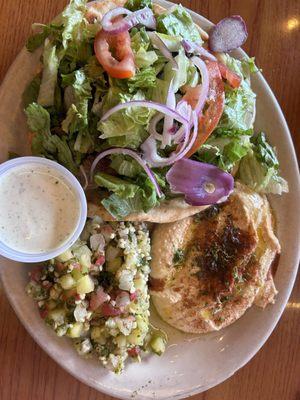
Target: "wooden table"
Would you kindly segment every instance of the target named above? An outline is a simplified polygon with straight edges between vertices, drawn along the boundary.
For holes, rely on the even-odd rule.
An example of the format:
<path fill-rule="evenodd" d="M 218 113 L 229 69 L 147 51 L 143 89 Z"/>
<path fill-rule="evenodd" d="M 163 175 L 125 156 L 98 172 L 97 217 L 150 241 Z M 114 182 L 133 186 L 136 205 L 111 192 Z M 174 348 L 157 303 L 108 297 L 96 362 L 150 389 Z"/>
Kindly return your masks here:
<path fill-rule="evenodd" d="M 216 22 L 225 16 L 239 14 L 243 16 L 249 29 L 249 39 L 244 47 L 248 54 L 256 56 L 257 63 L 265 75 L 282 107 L 292 133 L 298 154 L 300 154 L 300 139 L 299 135 L 300 117 L 300 76 L 299 72 L 300 60 L 299 34 L 300 28 L 300 0 L 182 0 L 182 4 Z M 61 368 L 40 349 L 30 337 L 17 319 L 0 286 L 0 400 L 103 400 L 112 398 L 99 393 L 76 380 Z M 192 398 L 201 400 L 300 400 L 300 394 L 300 281 L 299 277 L 286 309 L 277 327 L 263 348 L 245 367 L 225 382 L 212 389 Z M 47 22 L 62 10 L 67 0 L 16 0 L 12 1 L 0 0 L 0 80 L 2 80 L 9 66 L 23 45 L 29 33 L 32 22 Z"/>

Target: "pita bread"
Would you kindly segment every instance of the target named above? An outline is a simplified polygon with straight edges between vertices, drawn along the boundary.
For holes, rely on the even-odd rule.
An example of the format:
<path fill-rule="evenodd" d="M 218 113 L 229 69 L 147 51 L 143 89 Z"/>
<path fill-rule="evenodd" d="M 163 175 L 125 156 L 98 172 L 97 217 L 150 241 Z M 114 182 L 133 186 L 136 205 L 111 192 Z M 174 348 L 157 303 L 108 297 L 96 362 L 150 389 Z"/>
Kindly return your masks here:
<path fill-rule="evenodd" d="M 188 205 L 183 198 L 178 198 L 170 200 L 164 202 L 159 206 L 152 209 L 146 213 L 143 212 L 129 215 L 122 220 L 126 221 L 142 221 L 160 223 L 174 222 L 198 213 L 209 207 L 207 206 L 196 207 Z M 93 1 L 88 3 L 89 9 L 90 9 L 87 15 L 88 20 L 92 22 L 94 19 L 101 20 L 104 14 L 113 8 L 123 6 L 126 2 L 126 0 L 104 0 L 102 1 Z M 88 217 L 99 216 L 105 221 L 113 221 L 116 219 L 102 206 L 101 202 L 102 198 L 96 193 L 91 191 L 87 194 L 88 200 Z M 161 14 L 167 10 L 158 4 L 153 4 L 155 14 Z M 201 36 L 204 40 L 208 40 L 208 35 L 202 28 L 198 27 Z"/>
<path fill-rule="evenodd" d="M 130 214 L 122 219 L 124 221 L 140 221 L 158 223 L 174 222 L 198 213 L 209 207 L 207 206 L 203 206 L 197 207 L 188 205 L 183 198 L 177 198 L 171 200 L 165 201 L 159 206 L 152 209 L 146 213 L 145 212 Z M 87 192 L 88 208 L 88 217 L 100 216 L 105 221 L 115 221 L 115 218 L 102 206 L 100 195 L 94 190 Z"/>

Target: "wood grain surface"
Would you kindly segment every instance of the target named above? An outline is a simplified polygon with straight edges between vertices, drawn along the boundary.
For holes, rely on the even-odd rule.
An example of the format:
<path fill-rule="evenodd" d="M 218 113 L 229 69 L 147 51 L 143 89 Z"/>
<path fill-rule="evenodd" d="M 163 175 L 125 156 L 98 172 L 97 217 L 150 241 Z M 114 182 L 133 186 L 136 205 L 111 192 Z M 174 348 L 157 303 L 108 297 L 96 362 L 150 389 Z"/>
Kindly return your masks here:
<path fill-rule="evenodd" d="M 263 69 L 264 75 L 270 84 L 283 110 L 292 133 L 298 156 L 300 152 L 300 44 L 300 0 L 196 0 L 186 1 L 182 0 L 182 4 L 203 15 L 214 22 L 228 15 L 240 14 L 246 20 L 249 32 L 249 38 L 244 48 L 251 56 L 255 55 L 259 67 Z M 95 391 L 73 378 L 44 353 L 30 337 L 17 319 L 0 286 L 0 400 L 107 400 L 112 398 Z M 300 280 L 298 276 L 292 295 L 280 322 L 267 342 L 255 357 L 243 368 L 227 381 L 208 391 L 192 398 L 200 400 L 300 400 Z M 4 77 L 6 72 L 17 54 L 23 46 L 33 22 L 47 22 L 62 10 L 67 0 L 0 0 L 0 82 Z"/>

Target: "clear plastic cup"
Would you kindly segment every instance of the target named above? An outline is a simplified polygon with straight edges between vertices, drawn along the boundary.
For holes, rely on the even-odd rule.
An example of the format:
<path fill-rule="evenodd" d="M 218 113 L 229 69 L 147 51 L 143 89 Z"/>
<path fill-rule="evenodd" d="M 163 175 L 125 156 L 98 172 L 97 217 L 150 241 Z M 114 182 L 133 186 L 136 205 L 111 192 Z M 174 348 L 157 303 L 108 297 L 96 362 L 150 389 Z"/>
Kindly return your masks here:
<path fill-rule="evenodd" d="M 49 167 L 56 170 L 68 183 L 71 186 L 78 197 L 80 202 L 80 212 L 76 226 L 73 233 L 62 245 L 50 251 L 36 254 L 34 253 L 27 253 L 15 250 L 9 247 L 0 240 L 0 255 L 13 260 L 16 261 L 28 263 L 34 263 L 48 260 L 61 254 L 71 247 L 79 237 L 84 227 L 87 216 L 87 203 L 85 194 L 83 189 L 76 177 L 71 172 L 61 165 L 53 161 L 39 157 L 29 157 L 21 157 L 10 160 L 1 164 L 0 167 L 0 177 L 15 167 L 32 163 L 38 164 Z"/>

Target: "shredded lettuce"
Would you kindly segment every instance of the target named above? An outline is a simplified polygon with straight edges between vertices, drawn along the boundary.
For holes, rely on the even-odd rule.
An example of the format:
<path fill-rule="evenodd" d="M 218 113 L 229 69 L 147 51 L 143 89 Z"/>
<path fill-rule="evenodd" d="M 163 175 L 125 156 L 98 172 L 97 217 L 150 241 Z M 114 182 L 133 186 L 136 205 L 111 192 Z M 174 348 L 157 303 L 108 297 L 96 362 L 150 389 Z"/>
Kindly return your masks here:
<path fill-rule="evenodd" d="M 57 78 L 59 62 L 56 52 L 56 46 L 53 46 L 50 41 L 46 38 L 43 54 L 43 65 L 44 65 L 38 98 L 37 101 L 39 105 L 46 106 L 53 106 L 55 102 L 55 91 L 57 82 Z"/>
<path fill-rule="evenodd" d="M 253 128 L 253 125 L 255 117 L 256 95 L 252 90 L 250 84 L 250 74 L 255 71 L 254 59 L 245 59 L 241 61 L 233 58 L 228 55 L 225 55 L 226 59 L 226 65 L 243 78 L 242 82 L 239 88 L 233 90 L 230 86 L 226 86 L 225 91 L 225 105 L 224 112 L 220 121 L 218 127 L 222 129 L 238 130 L 242 130 L 246 131 Z"/>
<path fill-rule="evenodd" d="M 110 191 L 114 193 L 118 196 L 122 198 L 130 198 L 134 197 L 136 193 L 139 188 L 138 186 L 130 182 L 120 178 L 101 172 L 95 174 L 94 179 L 95 183 L 100 187 L 103 187 Z"/>
<path fill-rule="evenodd" d="M 284 192 L 288 192 L 288 182 L 279 175 L 279 163 L 275 151 L 267 142 L 263 132 L 252 138 L 252 147 L 246 156 L 241 161 L 238 172 L 238 178 L 245 184 L 257 192 L 278 194 L 280 195 Z"/>
<path fill-rule="evenodd" d="M 200 161 L 215 165 L 224 170 L 230 172 L 234 167 L 242 158 L 246 156 L 251 146 L 250 137 L 247 135 L 237 136 L 233 136 L 217 137 L 216 135 L 212 135 L 198 151 L 194 157 L 199 161 Z"/>
<path fill-rule="evenodd" d="M 102 200 L 101 202 L 108 212 L 116 218 L 121 219 L 129 214 L 142 211 L 147 212 L 152 208 L 159 204 L 154 186 L 148 177 L 143 172 L 134 183 L 106 174 L 100 173 L 95 175 L 95 183 L 101 187 L 103 187 L 113 192 L 109 197 Z"/>
<path fill-rule="evenodd" d="M 132 11 L 135 11 L 143 8 L 146 7 L 152 8 L 152 0 L 128 0 L 125 5 L 125 9 L 126 8 Z"/>
<path fill-rule="evenodd" d="M 29 128 L 31 132 L 44 134 L 49 135 L 50 135 L 50 115 L 48 111 L 40 105 L 36 103 L 31 103 L 25 110 L 25 111 L 27 118 L 27 123 Z"/>
<path fill-rule="evenodd" d="M 202 41 L 199 32 L 190 15 L 181 5 L 178 5 L 162 14 L 157 17 L 157 32 L 164 33 L 173 36 L 179 36 L 182 38 L 194 41 L 201 45 Z"/>
<path fill-rule="evenodd" d="M 38 28 L 39 30 L 40 31 L 30 36 L 27 41 L 26 46 L 27 50 L 31 52 L 33 52 L 45 43 L 46 38 L 51 38 L 52 43 L 53 41 L 59 40 L 63 28 L 62 25 L 59 25 L 52 23 L 48 25 L 40 24 L 33 24 L 33 29 Z"/>
<path fill-rule="evenodd" d="M 37 74 L 27 86 L 24 92 L 23 91 L 22 99 L 24 107 L 26 108 L 32 103 L 36 103 L 38 98 L 40 87 L 41 82 L 41 78 L 40 74 Z"/>
<path fill-rule="evenodd" d="M 147 130 L 148 125 L 151 118 L 154 114 L 154 111 L 144 107 L 129 107 L 114 114 L 106 121 L 99 121 L 98 128 L 101 133 L 100 139 L 108 139 L 108 143 L 111 145 L 126 147 L 137 148 L 148 135 Z M 110 88 L 104 99 L 103 112 L 111 108 L 120 102 L 127 102 L 131 100 L 145 100 L 145 95 L 140 91 L 133 95 L 125 94 L 118 88 Z"/>
<path fill-rule="evenodd" d="M 183 49 L 181 49 L 175 58 L 176 62 L 177 60 L 178 68 L 177 70 L 174 69 L 172 64 L 173 63 L 169 62 L 166 64 L 163 72 L 164 80 L 169 82 L 173 79 L 173 90 L 175 94 L 178 91 L 180 87 L 184 86 L 187 82 L 188 78 L 188 70 L 190 66 L 190 62 L 188 58 L 187 58 Z"/>
<path fill-rule="evenodd" d="M 114 169 L 119 175 L 122 175 L 126 177 L 133 178 L 137 176 L 138 174 L 142 172 L 142 170 L 140 166 L 135 160 L 131 159 L 129 159 L 129 157 L 119 154 L 111 156 L 112 161 L 110 165 L 110 167 Z"/>

